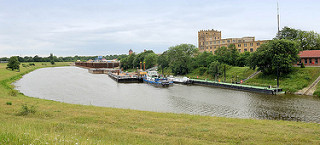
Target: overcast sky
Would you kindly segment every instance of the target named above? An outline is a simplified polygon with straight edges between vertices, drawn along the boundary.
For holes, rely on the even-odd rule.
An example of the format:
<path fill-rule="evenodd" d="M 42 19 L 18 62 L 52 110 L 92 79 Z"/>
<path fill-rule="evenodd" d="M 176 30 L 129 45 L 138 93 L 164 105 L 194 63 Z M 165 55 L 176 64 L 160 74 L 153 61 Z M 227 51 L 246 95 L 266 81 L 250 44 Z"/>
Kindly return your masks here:
<path fill-rule="evenodd" d="M 0 0 L 0 57 L 16 55 L 25 56 L 32 56 L 36 55 L 47 56 L 51 53 L 57 56 L 94 55 L 127 54 L 129 49 L 138 53 L 146 49 L 161 53 L 169 47 L 183 43 L 187 43 L 197 45 L 197 33 L 199 30 L 214 29 L 222 31 L 222 38 L 251 36 L 255 36 L 257 40 L 266 40 L 271 39 L 275 36 L 277 29 L 277 21 L 276 16 L 277 0 L 241 0 Z M 320 33 L 320 1 L 316 0 L 278 0 L 280 8 L 281 27 L 286 26 L 304 30 L 313 30 Z"/>

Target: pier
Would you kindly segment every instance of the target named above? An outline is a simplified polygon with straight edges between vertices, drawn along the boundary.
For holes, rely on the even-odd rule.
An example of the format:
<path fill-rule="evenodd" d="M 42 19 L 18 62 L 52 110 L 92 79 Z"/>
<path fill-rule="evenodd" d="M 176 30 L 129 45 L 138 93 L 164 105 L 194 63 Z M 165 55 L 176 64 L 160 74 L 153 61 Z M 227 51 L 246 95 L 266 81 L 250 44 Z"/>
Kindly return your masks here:
<path fill-rule="evenodd" d="M 143 81 L 142 77 L 139 76 L 134 74 L 118 73 L 110 73 L 112 72 L 108 73 L 109 77 L 118 82 L 119 83 L 142 83 Z"/>
<path fill-rule="evenodd" d="M 281 94 L 286 93 L 280 88 L 274 88 L 264 87 L 254 86 L 238 84 L 226 83 L 222 82 L 210 81 L 195 79 L 191 79 L 188 81 L 192 84 L 204 85 L 209 86 L 215 86 L 219 87 L 235 89 L 239 90 L 243 90 L 248 91 L 261 93 L 277 95 L 275 94 Z"/>

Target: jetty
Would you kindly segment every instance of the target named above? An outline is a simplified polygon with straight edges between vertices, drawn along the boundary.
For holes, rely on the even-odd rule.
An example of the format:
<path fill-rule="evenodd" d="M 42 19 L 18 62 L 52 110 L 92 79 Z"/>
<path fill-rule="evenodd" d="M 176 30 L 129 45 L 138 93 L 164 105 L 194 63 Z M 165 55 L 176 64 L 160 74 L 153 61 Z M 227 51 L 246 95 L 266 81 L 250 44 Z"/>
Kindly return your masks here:
<path fill-rule="evenodd" d="M 119 83 L 141 83 L 143 82 L 143 78 L 140 76 L 136 74 L 132 73 L 114 73 L 110 72 L 109 71 L 108 76 Z"/>
<path fill-rule="evenodd" d="M 194 84 L 210 86 L 215 86 L 219 87 L 235 89 L 239 90 L 243 90 L 248 91 L 260 93 L 271 94 L 275 95 L 277 94 L 281 94 L 285 93 L 281 88 L 277 88 L 265 87 L 254 86 L 238 84 L 227 83 L 214 81 L 201 80 L 197 79 L 191 79 L 190 78 L 189 83 Z"/>

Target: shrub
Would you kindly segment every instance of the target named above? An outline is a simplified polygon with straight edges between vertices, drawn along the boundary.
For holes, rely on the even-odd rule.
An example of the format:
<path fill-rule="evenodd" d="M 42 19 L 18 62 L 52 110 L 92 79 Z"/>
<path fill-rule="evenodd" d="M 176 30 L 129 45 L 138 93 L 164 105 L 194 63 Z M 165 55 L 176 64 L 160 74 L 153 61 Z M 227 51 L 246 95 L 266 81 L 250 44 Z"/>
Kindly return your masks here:
<path fill-rule="evenodd" d="M 207 72 L 208 69 L 205 67 L 200 67 L 199 70 L 200 75 L 202 75 L 206 72 Z"/>
<path fill-rule="evenodd" d="M 29 63 L 29 66 L 35 66 L 35 63 Z"/>
<path fill-rule="evenodd" d="M 55 63 L 52 59 L 50 63 L 52 64 L 50 65 L 52 65 L 56 64 Z"/>
<path fill-rule="evenodd" d="M 12 102 L 6 102 L 6 105 L 12 105 Z"/>
<path fill-rule="evenodd" d="M 36 113 L 36 107 L 32 105 L 30 106 L 29 107 L 26 103 L 25 105 L 22 105 L 22 106 L 19 113 L 17 115 L 21 116 L 25 116 L 31 113 L 34 114 Z"/>
<path fill-rule="evenodd" d="M 10 90 L 9 93 L 10 96 L 17 96 L 18 92 L 17 90 Z"/>
<path fill-rule="evenodd" d="M 22 64 L 23 67 L 28 67 L 30 66 L 26 64 Z"/>
<path fill-rule="evenodd" d="M 305 67 L 304 63 L 301 63 L 301 68 L 305 68 Z"/>

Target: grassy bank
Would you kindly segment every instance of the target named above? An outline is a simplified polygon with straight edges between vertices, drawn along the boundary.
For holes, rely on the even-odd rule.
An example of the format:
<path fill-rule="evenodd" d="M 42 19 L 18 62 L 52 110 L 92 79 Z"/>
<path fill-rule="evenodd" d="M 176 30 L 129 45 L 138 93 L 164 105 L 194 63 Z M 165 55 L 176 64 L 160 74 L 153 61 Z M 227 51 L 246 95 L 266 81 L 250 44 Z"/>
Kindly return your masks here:
<path fill-rule="evenodd" d="M 16 96 L 10 93 L 11 89 L 10 83 L 25 73 L 40 67 L 47 67 L 41 65 L 34 68 L 30 67 L 22 68 L 20 72 L 13 72 L 5 69 L 4 64 L 0 64 L 0 80 L 2 84 L 0 88 L 0 144 L 84 144 L 320 144 L 320 124 L 296 122 L 246 119 L 239 119 L 216 117 L 151 112 L 90 106 L 75 105 L 28 97 L 18 93 Z M 27 110 L 21 110 L 21 105 L 27 105 L 28 107 L 35 106 L 34 113 L 22 116 L 21 113 Z M 8 105 L 9 101 L 13 105 Z"/>
<path fill-rule="evenodd" d="M 244 79 L 248 77 L 256 71 L 254 70 L 253 70 L 248 67 L 232 67 L 226 70 L 226 82 L 232 83 L 230 82 L 232 81 L 239 81 Z M 206 72 L 202 74 L 201 73 L 201 72 L 198 68 L 191 73 L 187 75 L 187 77 L 196 79 L 198 75 L 198 79 L 204 79 L 211 80 L 215 80 L 215 77 L 210 74 L 209 74 Z M 219 79 L 222 81 L 224 81 L 224 77 L 223 75 L 218 78 L 217 77 L 217 81 Z"/>
<path fill-rule="evenodd" d="M 299 68 L 295 67 L 291 73 L 286 75 L 281 75 L 280 79 L 280 88 L 283 88 L 285 91 L 290 92 L 295 92 L 304 88 L 313 83 L 319 75 L 320 73 L 320 69 L 319 67 L 315 67 Z M 263 75 L 261 72 L 259 75 L 246 81 L 245 84 L 259 86 L 267 86 L 272 85 L 270 86 L 276 87 L 277 83 L 276 79 L 276 75 Z"/>

